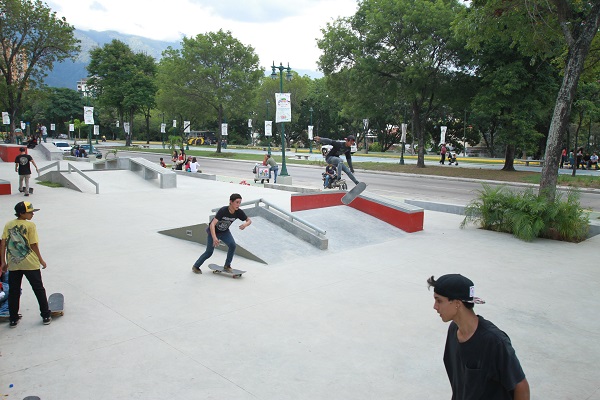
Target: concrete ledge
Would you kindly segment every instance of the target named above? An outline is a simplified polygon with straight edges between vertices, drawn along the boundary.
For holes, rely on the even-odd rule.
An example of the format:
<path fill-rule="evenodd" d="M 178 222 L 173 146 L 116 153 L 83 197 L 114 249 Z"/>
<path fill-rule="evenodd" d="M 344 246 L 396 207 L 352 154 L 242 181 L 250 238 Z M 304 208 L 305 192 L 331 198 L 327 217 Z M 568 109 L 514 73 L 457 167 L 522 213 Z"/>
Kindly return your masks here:
<path fill-rule="evenodd" d="M 402 230 L 410 233 L 423 230 L 424 212 L 422 208 L 401 202 L 397 202 L 369 194 L 363 193 L 351 203 L 348 206 L 368 214 Z M 342 205 L 341 198 L 347 193 L 342 191 L 334 191 L 315 194 L 294 194 L 291 198 L 291 211 L 297 211 Z"/>
<path fill-rule="evenodd" d="M 423 230 L 424 216 L 424 209 L 408 204 L 380 198 L 364 193 L 347 206 L 349 206 L 381 220 L 406 232 L 411 233 Z"/>
<path fill-rule="evenodd" d="M 160 188 L 177 188 L 177 176 L 174 172 L 164 168 L 157 164 L 143 158 L 137 158 L 130 158 L 130 170 L 136 172 L 141 172 L 141 176 L 146 180 L 153 179 L 158 179 Z"/>
<path fill-rule="evenodd" d="M 274 189 L 293 192 L 306 193 L 320 193 L 322 190 L 312 187 L 306 187 L 289 185 L 281 184 L 269 183 L 265 183 L 264 186 L 266 188 Z M 278 179 L 279 181 L 279 176 Z"/>
<path fill-rule="evenodd" d="M 14 163 L 15 159 L 20 153 L 19 149 L 22 147 L 26 147 L 27 146 L 12 144 L 0 144 L 0 159 L 1 159 L 5 162 L 10 162 Z"/>
<path fill-rule="evenodd" d="M 405 203 L 420 207 L 426 210 L 433 211 L 441 212 L 460 215 L 465 215 L 465 206 L 459 205 L 450 204 L 434 202 L 418 200 L 405 200 Z"/>
<path fill-rule="evenodd" d="M 41 142 L 35 149 L 39 149 L 43 156 L 48 160 L 52 161 L 59 160 L 63 160 L 63 152 L 52 143 L 48 142 Z"/>
<path fill-rule="evenodd" d="M 341 198 L 347 193 L 343 191 L 333 191 L 323 192 L 319 191 L 318 193 L 303 193 L 293 194 L 291 197 L 291 211 L 293 212 L 326 207 L 342 205 Z"/>
<path fill-rule="evenodd" d="M 10 182 L 6 180 L 0 179 L 0 195 L 10 195 L 11 193 L 11 186 Z"/>
<path fill-rule="evenodd" d="M 184 176 L 189 177 L 203 179 L 208 180 L 212 180 L 216 181 L 217 179 L 217 175 L 204 173 L 197 173 L 187 172 L 179 170 L 172 170 L 175 174 Z"/>

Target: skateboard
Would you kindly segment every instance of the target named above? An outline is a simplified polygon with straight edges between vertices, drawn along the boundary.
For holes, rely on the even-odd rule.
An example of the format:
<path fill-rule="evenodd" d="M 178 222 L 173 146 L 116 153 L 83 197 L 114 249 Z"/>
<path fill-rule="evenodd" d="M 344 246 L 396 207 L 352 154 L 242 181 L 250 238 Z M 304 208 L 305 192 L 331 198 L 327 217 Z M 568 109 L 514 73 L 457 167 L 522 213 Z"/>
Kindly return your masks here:
<path fill-rule="evenodd" d="M 28 396 L 23 399 L 24 400 L 41 400 L 40 397 L 36 396 Z"/>
<path fill-rule="evenodd" d="M 341 200 L 343 204 L 349 204 L 357 197 L 366 189 L 366 184 L 363 182 L 359 182 L 358 184 L 343 196 Z"/>
<path fill-rule="evenodd" d="M 50 295 L 48 302 L 50 311 L 52 316 L 63 316 L 64 314 L 64 298 L 63 294 L 59 293 L 54 293 Z"/>
<path fill-rule="evenodd" d="M 242 276 L 246 271 L 242 271 L 240 270 L 234 269 L 233 268 L 231 272 L 226 272 L 223 267 L 215 264 L 209 264 L 209 268 L 211 269 L 213 273 L 218 274 L 222 273 L 231 274 L 233 278 L 237 278 Z"/>

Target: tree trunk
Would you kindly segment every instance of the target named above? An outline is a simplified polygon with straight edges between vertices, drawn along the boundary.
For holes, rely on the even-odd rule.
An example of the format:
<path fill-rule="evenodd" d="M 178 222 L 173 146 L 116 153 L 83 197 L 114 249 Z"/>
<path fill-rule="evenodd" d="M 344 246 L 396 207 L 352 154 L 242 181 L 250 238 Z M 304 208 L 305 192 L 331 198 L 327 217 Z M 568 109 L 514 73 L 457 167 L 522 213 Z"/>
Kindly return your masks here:
<path fill-rule="evenodd" d="M 221 103 L 218 107 L 218 120 L 219 122 L 217 138 L 217 148 L 216 152 L 221 154 L 221 148 L 222 148 L 221 144 L 222 140 L 222 133 L 223 113 L 223 108 Z"/>
<path fill-rule="evenodd" d="M 515 151 L 515 145 L 511 144 L 510 144 L 506 146 L 505 157 L 505 163 L 502 169 L 504 171 L 515 171 L 514 165 Z"/>
<path fill-rule="evenodd" d="M 418 139 L 418 153 L 417 168 L 425 168 L 424 157 L 424 153 L 425 149 L 424 140 L 421 124 L 419 110 L 420 108 L 416 101 L 414 101 L 412 109 L 412 114 L 413 122 L 412 120 L 413 129 L 413 133 Z"/>
<path fill-rule="evenodd" d="M 600 5 L 595 4 L 589 18 L 585 23 L 580 35 L 570 45 L 563 81 L 557 97 L 549 131 L 545 155 L 545 164 L 542 170 L 540 183 L 539 194 L 545 196 L 550 200 L 554 200 L 556 195 L 556 188 L 558 177 L 559 160 L 562 138 L 567 129 L 570 118 L 571 108 L 581 73 L 592 41 L 597 32 L 600 25 Z"/>

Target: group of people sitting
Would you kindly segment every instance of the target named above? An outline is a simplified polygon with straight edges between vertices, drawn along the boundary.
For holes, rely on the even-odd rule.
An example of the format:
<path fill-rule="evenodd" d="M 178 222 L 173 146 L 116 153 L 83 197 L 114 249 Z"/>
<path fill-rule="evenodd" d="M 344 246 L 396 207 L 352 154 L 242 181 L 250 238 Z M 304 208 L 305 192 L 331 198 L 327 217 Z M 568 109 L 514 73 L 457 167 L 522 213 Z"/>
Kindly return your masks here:
<path fill-rule="evenodd" d="M 197 161 L 196 157 L 187 156 L 183 150 L 179 153 L 175 150 L 172 155 L 173 169 L 176 170 L 180 170 L 188 172 L 201 172 L 199 163 Z M 161 165 L 165 166 L 164 163 L 161 158 Z"/>
<path fill-rule="evenodd" d="M 86 157 L 88 156 L 87 153 L 84 148 L 78 145 L 75 145 L 71 150 L 71 155 L 75 156 L 76 157 Z"/>
<path fill-rule="evenodd" d="M 576 162 L 576 168 L 585 170 L 594 168 L 595 170 L 599 170 L 598 163 L 598 157 L 597 152 L 594 152 L 590 155 L 588 152 L 584 153 L 583 148 L 579 148 L 575 156 L 574 150 L 570 150 L 568 158 L 566 148 L 563 148 L 561 155 L 561 159 L 560 168 L 563 168 L 565 164 L 567 164 L 572 167 Z"/>

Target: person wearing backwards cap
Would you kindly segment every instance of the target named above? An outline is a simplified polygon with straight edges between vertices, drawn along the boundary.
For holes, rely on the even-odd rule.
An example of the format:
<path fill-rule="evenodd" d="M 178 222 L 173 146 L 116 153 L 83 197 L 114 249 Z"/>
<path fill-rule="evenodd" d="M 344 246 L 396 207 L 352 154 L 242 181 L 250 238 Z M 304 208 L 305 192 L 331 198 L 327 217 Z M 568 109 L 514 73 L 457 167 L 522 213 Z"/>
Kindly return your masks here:
<path fill-rule="evenodd" d="M 526 400 L 530 399 L 530 391 L 528 382 L 513 348 L 509 337 L 492 323 L 475 314 L 473 309 L 475 304 L 485 304 L 483 300 L 475 296 L 474 284 L 471 280 L 459 274 L 442 275 L 436 280 L 432 275 L 427 281 L 429 287 L 434 287 L 434 308 L 444 322 L 451 321 L 448 331 L 445 350 L 443 359 L 453 392 L 452 400 L 474 399 L 487 400 L 505 399 Z"/>
<path fill-rule="evenodd" d="M 344 139 L 346 140 L 334 140 L 322 137 L 316 136 L 313 138 L 317 143 L 321 143 L 325 145 L 331 145 L 332 147 L 325 156 L 327 163 L 335 166 L 337 171 L 337 181 L 342 180 L 342 171 L 346 173 L 351 180 L 356 184 L 360 183 L 353 175 L 354 171 L 352 163 L 351 148 L 355 143 L 355 138 L 352 134 Z M 347 168 L 340 157 L 344 153 L 348 164 Z"/>
<path fill-rule="evenodd" d="M 10 328 L 17 326 L 20 317 L 18 313 L 21 291 L 21 284 L 23 276 L 27 278 L 36 296 L 38 302 L 43 324 L 47 325 L 51 323 L 51 315 L 45 289 L 43 285 L 40 267 L 46 268 L 46 263 L 40 254 L 38 237 L 36 226 L 31 220 L 35 212 L 40 210 L 34 208 L 30 202 L 20 202 L 14 207 L 17 218 L 7 223 L 4 228 L 0 248 L 0 266 L 4 272 L 9 271 L 9 285 L 10 289 L 8 297 Z"/>

